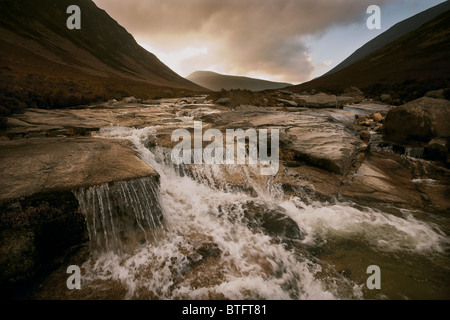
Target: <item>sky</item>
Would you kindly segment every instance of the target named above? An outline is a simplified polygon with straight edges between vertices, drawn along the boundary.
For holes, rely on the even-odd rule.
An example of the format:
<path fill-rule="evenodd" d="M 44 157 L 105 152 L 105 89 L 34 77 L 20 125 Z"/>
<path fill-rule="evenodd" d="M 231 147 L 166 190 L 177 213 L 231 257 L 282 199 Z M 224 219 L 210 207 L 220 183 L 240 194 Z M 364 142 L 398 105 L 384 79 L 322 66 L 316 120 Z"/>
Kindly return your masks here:
<path fill-rule="evenodd" d="M 399 22 L 446 0 L 126 0 L 94 0 L 95 3 L 131 33 L 139 44 L 154 54 L 164 63 L 177 73 L 184 77 L 197 70 L 212 71 L 225 74 L 254 77 L 275 81 L 281 81 L 296 84 L 310 80 L 327 72 L 337 65 L 364 44 Z M 371 14 L 366 13 L 369 5 L 378 5 L 381 10 L 381 29 L 370 30 L 366 23 Z"/>

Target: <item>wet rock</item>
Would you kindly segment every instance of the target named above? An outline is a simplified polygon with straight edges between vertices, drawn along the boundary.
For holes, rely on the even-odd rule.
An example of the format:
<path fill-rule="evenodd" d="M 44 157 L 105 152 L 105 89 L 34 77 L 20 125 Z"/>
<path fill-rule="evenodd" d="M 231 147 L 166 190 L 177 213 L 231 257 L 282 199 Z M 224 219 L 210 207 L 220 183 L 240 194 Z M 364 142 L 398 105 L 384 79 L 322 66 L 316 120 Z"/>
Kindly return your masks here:
<path fill-rule="evenodd" d="M 367 145 L 362 142 L 357 135 L 349 132 L 340 126 L 329 122 L 322 122 L 317 119 L 308 125 L 306 121 L 299 126 L 287 130 L 286 150 L 294 152 L 297 159 L 341 175 L 346 175 L 359 153 L 367 148 Z"/>
<path fill-rule="evenodd" d="M 450 185 L 449 180 L 450 174 L 447 170 L 442 176 L 441 180 L 427 179 L 416 179 L 415 184 L 417 188 L 421 193 L 424 202 L 426 202 L 431 208 L 431 212 L 441 212 L 447 215 L 450 211 L 450 201 L 448 196 L 450 193 Z"/>
<path fill-rule="evenodd" d="M 403 142 L 410 140 L 428 142 L 436 137 L 450 137 L 450 127 L 447 120 L 450 119 L 450 101 L 446 100 L 424 97 L 410 102 L 404 105 L 391 109 L 388 113 L 385 120 L 383 135 L 385 140 Z"/>
<path fill-rule="evenodd" d="M 304 240 L 304 235 L 295 221 L 290 218 L 284 208 L 271 204 L 260 202 L 249 201 L 237 204 L 221 205 L 219 208 L 219 212 L 231 220 L 240 220 L 252 230 L 256 232 L 261 232 L 283 242 L 294 240 Z"/>
<path fill-rule="evenodd" d="M 127 180 L 142 177 L 152 177 L 159 179 L 158 175 L 155 171 L 136 156 L 136 152 L 131 148 L 129 142 L 88 138 L 43 138 L 25 140 L 5 141 L 0 144 L 0 201 L 15 198 L 25 197 L 40 193 L 66 190 L 70 191 L 85 186 L 92 186 L 110 182 Z"/>
<path fill-rule="evenodd" d="M 187 256 L 191 268 L 202 263 L 203 262 L 211 258 L 217 258 L 221 256 L 222 252 L 216 243 L 212 242 L 204 242 L 194 247 L 194 252 Z"/>
<path fill-rule="evenodd" d="M 413 177 L 410 170 L 402 163 L 402 158 L 398 156 L 394 156 L 376 152 L 370 152 L 365 160 L 351 179 L 344 181 L 343 185 L 340 189 L 341 195 L 361 204 L 368 205 L 375 207 L 392 204 L 401 207 L 423 207 L 422 198 L 413 181 Z"/>
<path fill-rule="evenodd" d="M 344 178 L 343 176 L 318 168 L 305 165 L 292 167 L 293 174 L 299 178 L 294 184 L 301 189 L 300 190 L 306 193 L 304 198 L 305 203 L 309 203 L 311 200 L 316 201 L 330 201 L 338 195 L 340 186 Z M 299 192 L 297 192 L 295 196 L 299 196 Z"/>

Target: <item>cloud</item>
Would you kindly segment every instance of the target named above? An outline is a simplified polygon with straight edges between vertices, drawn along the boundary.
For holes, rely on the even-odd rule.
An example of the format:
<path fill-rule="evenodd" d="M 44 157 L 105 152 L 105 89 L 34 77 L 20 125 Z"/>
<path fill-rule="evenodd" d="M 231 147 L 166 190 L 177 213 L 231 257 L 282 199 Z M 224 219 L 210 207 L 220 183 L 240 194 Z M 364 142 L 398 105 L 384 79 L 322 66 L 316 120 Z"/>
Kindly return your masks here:
<path fill-rule="evenodd" d="M 278 79 L 298 83 L 309 79 L 315 67 L 309 53 L 308 45 L 303 38 L 310 35 L 319 37 L 330 28 L 358 23 L 365 27 L 366 12 L 367 6 L 374 4 L 381 5 L 388 0 L 126 0 L 93 0 L 99 7 L 105 10 L 140 41 L 147 43 L 153 48 L 166 52 L 183 52 L 183 48 L 208 48 L 208 54 L 203 54 L 198 58 L 190 56 L 185 59 L 181 57 L 180 68 L 187 71 L 192 70 L 214 68 L 220 72 L 244 75 L 252 73 L 266 74 Z"/>

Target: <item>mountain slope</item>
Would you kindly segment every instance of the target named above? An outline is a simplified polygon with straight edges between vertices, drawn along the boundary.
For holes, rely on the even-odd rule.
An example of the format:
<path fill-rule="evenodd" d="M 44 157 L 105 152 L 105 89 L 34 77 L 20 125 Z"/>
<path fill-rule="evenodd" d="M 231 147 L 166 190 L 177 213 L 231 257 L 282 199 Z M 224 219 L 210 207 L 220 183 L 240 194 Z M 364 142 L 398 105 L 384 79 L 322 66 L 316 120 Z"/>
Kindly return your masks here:
<path fill-rule="evenodd" d="M 186 77 L 193 82 L 201 86 L 209 89 L 215 91 L 219 91 L 222 89 L 228 90 L 233 89 L 238 89 L 256 91 L 260 91 L 268 89 L 277 89 L 286 87 L 292 84 L 286 83 L 274 82 L 252 78 L 246 77 L 223 75 L 218 73 L 206 71 L 197 71 Z"/>
<path fill-rule="evenodd" d="M 341 63 L 326 74 L 327 75 L 340 71 L 359 61 L 394 41 L 421 27 L 426 23 L 434 19 L 438 16 L 447 11 L 450 10 L 450 2 L 446 1 L 436 6 L 422 12 L 398 23 L 388 30 L 367 43 L 356 51 Z"/>
<path fill-rule="evenodd" d="M 128 95 L 151 96 L 170 88 L 194 90 L 205 90 L 197 85 L 177 75 L 153 55 L 138 45 L 133 37 L 104 11 L 100 9 L 90 0 L 23 0 L 19 1 L 1 0 L 0 5 L 0 86 L 1 91 L 0 104 L 14 109 L 14 104 L 31 104 L 40 107 L 62 107 L 97 99 L 116 98 Z M 78 5 L 81 10 L 81 30 L 69 30 L 65 24 L 69 16 L 66 12 L 69 5 Z"/>
<path fill-rule="evenodd" d="M 339 92 L 350 86 L 357 86 L 370 96 L 376 96 L 383 93 L 391 93 L 399 103 L 415 99 L 420 97 L 429 90 L 450 87 L 450 11 L 447 11 L 418 29 L 394 41 L 365 58 L 340 71 L 318 78 L 306 83 L 290 88 L 290 90 L 298 92 L 314 89 L 318 90 Z"/>

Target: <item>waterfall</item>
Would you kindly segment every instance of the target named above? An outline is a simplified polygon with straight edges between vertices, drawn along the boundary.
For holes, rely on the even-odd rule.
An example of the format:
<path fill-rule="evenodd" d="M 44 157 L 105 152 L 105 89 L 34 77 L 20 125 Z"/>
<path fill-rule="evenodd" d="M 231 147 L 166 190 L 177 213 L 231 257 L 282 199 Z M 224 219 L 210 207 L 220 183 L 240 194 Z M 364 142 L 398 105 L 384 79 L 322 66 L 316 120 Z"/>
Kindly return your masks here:
<path fill-rule="evenodd" d="M 79 190 L 76 194 L 86 218 L 93 247 L 101 253 L 94 262 L 85 264 L 85 281 L 110 298 L 111 286 L 122 285 L 127 295 L 114 298 L 186 299 L 343 299 L 416 297 L 421 295 L 423 283 L 419 286 L 410 278 L 430 280 L 430 286 L 439 288 L 435 296 L 445 296 L 444 279 L 448 279 L 447 256 L 449 240 L 439 227 L 417 219 L 408 211 L 398 216 L 347 203 L 306 203 L 296 196 L 287 196 L 274 178 L 264 180 L 249 166 L 230 166 L 204 165 L 192 167 L 176 166 L 170 161 L 170 151 L 161 147 L 146 148 L 148 138 L 157 131 L 156 127 L 138 129 L 121 127 L 102 128 L 98 136 L 102 138 L 125 139 L 133 143 L 141 159 L 156 170 L 160 176 L 160 186 L 150 178 L 121 182 Z M 368 265 L 379 265 L 383 273 L 383 294 L 365 288 Z M 130 254 L 119 254 L 126 251 L 126 245 L 146 242 L 157 236 L 158 227 L 169 222 L 170 226 L 155 242 L 141 246 Z M 399 281 L 406 284 L 399 290 L 394 285 Z M 430 268 L 434 270 L 431 276 L 427 273 Z M 98 279 L 105 281 L 99 286 Z"/>
<path fill-rule="evenodd" d="M 158 183 L 154 178 L 150 177 L 99 185 L 81 189 L 74 192 L 79 202 L 81 210 L 85 216 L 90 240 L 91 251 L 95 253 L 112 252 L 119 254 L 130 251 L 138 245 L 157 239 L 158 231 L 164 222 L 163 212 L 159 200 L 159 188 Z"/>

